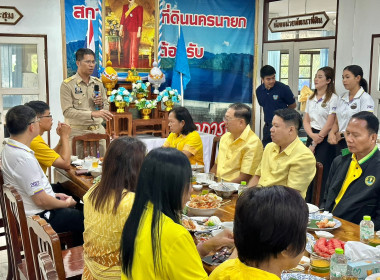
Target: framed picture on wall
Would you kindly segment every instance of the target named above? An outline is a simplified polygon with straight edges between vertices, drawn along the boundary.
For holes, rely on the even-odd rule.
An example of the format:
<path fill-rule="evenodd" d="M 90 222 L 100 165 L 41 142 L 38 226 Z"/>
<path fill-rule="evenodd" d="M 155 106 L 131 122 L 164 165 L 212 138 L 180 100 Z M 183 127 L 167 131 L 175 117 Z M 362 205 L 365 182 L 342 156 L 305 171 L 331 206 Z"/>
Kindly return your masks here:
<path fill-rule="evenodd" d="M 155 15 L 156 5 L 155 0 L 105 0 L 103 12 L 103 33 L 104 31 L 103 55 L 104 63 L 110 59 L 114 68 L 119 72 L 124 72 L 128 69 L 134 68 L 140 71 L 151 68 L 155 54 L 155 34 L 156 22 Z"/>

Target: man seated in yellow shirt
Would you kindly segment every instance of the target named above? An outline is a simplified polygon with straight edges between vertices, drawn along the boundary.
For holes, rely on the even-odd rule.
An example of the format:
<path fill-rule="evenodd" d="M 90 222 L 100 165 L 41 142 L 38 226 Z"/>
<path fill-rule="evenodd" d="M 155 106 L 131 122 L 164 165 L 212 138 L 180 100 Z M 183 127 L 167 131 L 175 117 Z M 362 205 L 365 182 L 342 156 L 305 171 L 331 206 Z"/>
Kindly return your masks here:
<path fill-rule="evenodd" d="M 310 149 L 306 147 L 298 137 L 298 132 L 302 124 L 302 119 L 299 113 L 293 109 L 285 108 L 276 110 L 272 121 L 271 136 L 273 142 L 268 144 L 265 148 L 261 162 L 256 171 L 255 175 L 250 181 L 248 186 L 254 186 L 258 185 L 266 187 L 276 185 L 281 185 L 293 188 L 299 191 L 304 199 L 305 198 L 308 186 L 314 177 L 316 170 L 316 161 L 314 156 Z"/>
<path fill-rule="evenodd" d="M 359 224 L 364 215 L 370 215 L 375 225 L 375 230 L 380 230 L 380 153 L 376 144 L 379 126 L 379 119 L 371 112 L 362 111 L 353 115 L 348 124 L 345 133 L 345 137 L 349 151 L 342 151 L 342 155 L 335 158 L 332 164 L 326 186 L 324 201 L 322 205 L 326 210 L 330 211 L 336 216 L 354 223 Z"/>
<path fill-rule="evenodd" d="M 249 106 L 241 103 L 237 103 L 230 105 L 223 119 L 228 132 L 224 134 L 221 138 L 219 146 L 219 150 L 215 165 L 211 168 L 210 172 L 214 173 L 217 177 L 226 181 L 238 183 L 242 181 L 248 181 L 255 173 L 256 169 L 260 162 L 263 151 L 263 147 L 262 143 L 256 134 L 252 131 L 250 126 L 251 118 L 251 110 Z"/>
<path fill-rule="evenodd" d="M 70 167 L 71 159 L 71 148 L 69 145 L 69 138 L 71 131 L 71 127 L 64 123 L 59 123 L 56 131 L 60 138 L 59 142 L 55 148 L 51 149 L 47 143 L 43 140 L 42 135 L 52 129 L 53 122 L 52 117 L 49 106 L 45 102 L 41 101 L 31 101 L 25 104 L 25 105 L 31 108 L 36 112 L 37 116 L 40 120 L 39 125 L 39 135 L 32 140 L 30 147 L 34 152 L 37 159 L 41 167 L 46 175 L 47 168 L 53 166 L 58 168 L 67 169 Z"/>

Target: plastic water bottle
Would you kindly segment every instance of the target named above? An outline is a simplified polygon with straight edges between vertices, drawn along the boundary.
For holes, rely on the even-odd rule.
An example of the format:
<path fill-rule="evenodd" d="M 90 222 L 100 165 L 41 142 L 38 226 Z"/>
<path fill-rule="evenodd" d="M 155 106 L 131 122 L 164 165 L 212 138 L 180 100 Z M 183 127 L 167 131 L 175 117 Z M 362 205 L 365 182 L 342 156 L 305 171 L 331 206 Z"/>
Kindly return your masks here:
<path fill-rule="evenodd" d="M 364 243 L 368 244 L 369 239 L 373 237 L 374 235 L 374 224 L 371 220 L 371 217 L 369 216 L 364 216 L 362 221 L 360 223 L 360 241 Z"/>
<path fill-rule="evenodd" d="M 344 250 L 340 248 L 336 248 L 335 250 L 335 254 L 331 257 L 330 262 L 330 280 L 341 280 L 347 273 L 347 260 L 344 254 Z"/>
<path fill-rule="evenodd" d="M 239 196 L 247 189 L 247 185 L 246 181 L 241 181 L 241 183 L 239 187 L 238 188 L 238 196 Z"/>

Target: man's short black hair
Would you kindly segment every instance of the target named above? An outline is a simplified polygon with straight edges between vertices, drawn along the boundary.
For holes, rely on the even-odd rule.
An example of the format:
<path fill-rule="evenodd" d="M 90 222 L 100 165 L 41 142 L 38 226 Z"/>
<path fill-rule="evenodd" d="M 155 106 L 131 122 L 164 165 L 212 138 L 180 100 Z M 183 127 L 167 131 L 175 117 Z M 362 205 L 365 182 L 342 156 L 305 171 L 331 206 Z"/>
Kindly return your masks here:
<path fill-rule="evenodd" d="M 269 65 L 266 65 L 262 67 L 260 71 L 260 75 L 262 79 L 265 79 L 263 78 L 267 76 L 271 76 L 275 74 L 276 74 L 276 70 L 274 69 L 275 68 Z"/>
<path fill-rule="evenodd" d="M 228 107 L 234 110 L 235 110 L 234 115 L 234 117 L 239 118 L 243 118 L 248 126 L 249 123 L 250 125 L 251 119 L 251 109 L 248 105 L 241 103 L 233 103 Z"/>
<path fill-rule="evenodd" d="M 85 48 L 81 48 L 77 50 L 76 55 L 76 61 L 80 61 L 83 60 L 85 54 L 86 55 L 93 55 L 95 59 L 95 54 L 91 49 Z"/>
<path fill-rule="evenodd" d="M 234 239 L 240 261 L 257 265 L 264 262 L 286 250 L 294 257 L 298 255 L 305 249 L 306 241 L 306 230 L 308 222 L 308 209 L 304 200 L 298 192 L 292 188 L 281 186 L 271 186 L 269 187 L 255 187 L 247 189 L 237 200 L 234 222 Z"/>
<path fill-rule="evenodd" d="M 6 124 L 7 129 L 11 136 L 15 135 L 13 136 L 19 135 L 25 132 L 27 128 L 36 117 L 36 112 L 31 108 L 27 106 L 23 105 L 19 105 L 10 109 L 7 113 L 5 118 Z"/>
<path fill-rule="evenodd" d="M 372 133 L 373 134 L 377 134 L 379 129 L 379 121 L 377 117 L 372 113 L 367 111 L 362 111 L 352 115 L 350 121 L 353 119 L 363 120 L 367 122 L 366 128 L 371 136 Z"/>
<path fill-rule="evenodd" d="M 31 101 L 27 103 L 25 103 L 25 106 L 27 106 L 31 108 L 35 111 L 38 116 L 43 115 L 45 111 L 50 110 L 50 108 L 48 104 L 42 101 Z"/>
<path fill-rule="evenodd" d="M 297 131 L 302 127 L 302 118 L 301 116 L 296 110 L 288 108 L 284 108 L 286 109 L 279 109 L 274 112 L 274 116 L 275 115 L 283 119 L 283 121 L 291 125 L 294 125 Z"/>

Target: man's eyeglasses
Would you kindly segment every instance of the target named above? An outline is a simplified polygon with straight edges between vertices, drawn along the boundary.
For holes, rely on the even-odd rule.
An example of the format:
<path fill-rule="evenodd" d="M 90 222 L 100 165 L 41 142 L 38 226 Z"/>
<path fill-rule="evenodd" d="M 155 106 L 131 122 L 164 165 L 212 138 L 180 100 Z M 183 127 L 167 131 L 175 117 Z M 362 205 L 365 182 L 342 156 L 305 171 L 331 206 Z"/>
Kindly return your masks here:
<path fill-rule="evenodd" d="M 96 64 L 95 60 L 87 60 L 85 61 L 81 61 L 84 63 L 90 65 L 90 64 L 94 64 L 95 65 Z"/>
<path fill-rule="evenodd" d="M 52 117 L 51 113 L 50 115 L 42 116 L 38 117 L 41 119 L 42 118 L 52 118 Z"/>
<path fill-rule="evenodd" d="M 30 125 L 37 122 L 40 122 L 40 118 L 36 118 L 36 119 L 28 123 L 28 125 Z"/>
<path fill-rule="evenodd" d="M 223 117 L 223 121 L 225 122 L 229 122 L 236 119 L 238 118 L 231 118 Z"/>

